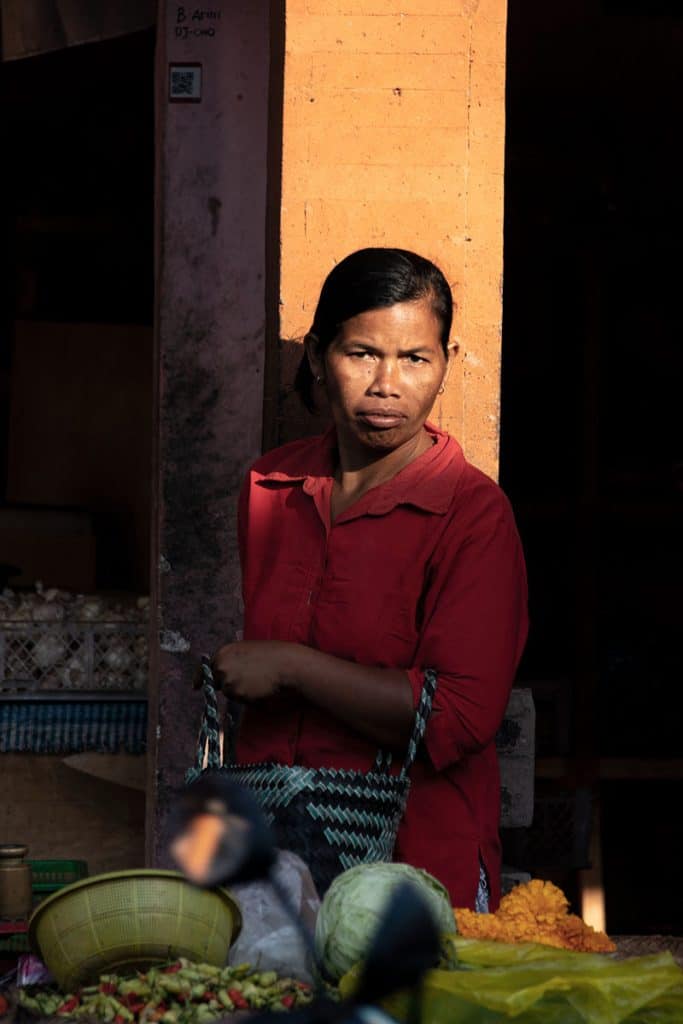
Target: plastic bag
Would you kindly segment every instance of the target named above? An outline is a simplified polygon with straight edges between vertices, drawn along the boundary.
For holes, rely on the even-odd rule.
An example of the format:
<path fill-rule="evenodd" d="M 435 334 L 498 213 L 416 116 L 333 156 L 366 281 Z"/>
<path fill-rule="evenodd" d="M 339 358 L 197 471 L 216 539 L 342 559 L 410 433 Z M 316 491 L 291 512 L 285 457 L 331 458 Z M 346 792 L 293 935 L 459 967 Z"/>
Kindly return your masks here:
<path fill-rule="evenodd" d="M 270 885 L 265 881 L 232 886 L 232 890 L 240 905 L 243 917 L 243 928 L 230 952 L 230 964 L 248 962 L 257 970 L 273 970 L 282 976 L 290 976 L 309 983 L 313 983 L 313 966 L 310 962 L 306 948 L 294 924 L 280 903 Z M 279 851 L 275 869 L 276 879 L 289 895 L 290 902 L 307 928 L 313 933 L 320 904 L 320 900 L 310 873 L 303 860 L 290 851 Z"/>
<path fill-rule="evenodd" d="M 49 970 L 42 960 L 33 954 L 23 954 L 18 958 L 16 976 L 16 983 L 17 987 L 25 987 L 40 984 L 50 983 L 54 980 Z"/>
<path fill-rule="evenodd" d="M 683 972 L 668 953 L 619 961 L 610 956 L 571 952 L 528 943 L 519 945 L 454 938 L 448 939 L 458 948 L 461 969 L 453 971 L 433 970 L 426 975 L 422 996 L 422 1019 L 432 1024 L 501 1024 L 511 1020 L 516 1024 L 680 1024 L 683 1020 Z M 410 997 L 400 994 L 384 1001 L 383 1008 L 400 1021 L 407 1018 Z M 360 969 L 354 968 L 340 983 L 342 994 L 347 997 L 353 990 Z"/>
<path fill-rule="evenodd" d="M 604 955 L 592 954 L 550 947 L 545 944 L 529 942 L 512 944 L 500 941 L 465 938 L 457 934 L 451 934 L 443 937 L 443 941 L 449 952 L 453 954 L 452 959 L 461 968 L 508 966 L 533 961 L 555 959 L 559 957 L 564 960 L 576 959 L 585 965 L 587 956 L 593 955 L 600 961 L 604 960 Z"/>

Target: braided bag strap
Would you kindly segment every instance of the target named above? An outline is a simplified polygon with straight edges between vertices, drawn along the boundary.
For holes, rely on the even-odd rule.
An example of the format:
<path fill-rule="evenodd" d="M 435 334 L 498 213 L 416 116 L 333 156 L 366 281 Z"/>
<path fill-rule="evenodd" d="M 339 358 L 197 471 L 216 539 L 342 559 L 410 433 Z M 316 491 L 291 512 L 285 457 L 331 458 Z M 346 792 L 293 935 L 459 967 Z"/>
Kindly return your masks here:
<path fill-rule="evenodd" d="M 219 769 L 221 765 L 217 700 L 210 660 L 205 654 L 201 660 L 202 667 L 203 691 L 205 704 L 198 741 L 194 765 L 186 774 L 186 782 L 190 783 L 199 777 L 203 769 L 204 755 L 208 745 L 207 769 Z M 423 685 L 416 711 L 415 720 L 405 760 L 399 776 L 402 781 L 406 778 L 414 761 L 425 732 L 437 686 L 437 675 L 433 669 L 425 669 Z M 381 774 L 389 774 L 392 762 L 392 754 L 379 750 L 372 770 Z"/>
<path fill-rule="evenodd" d="M 409 742 L 407 754 L 399 776 L 402 781 L 406 778 L 414 762 L 419 746 L 422 741 L 431 712 L 434 698 L 437 687 L 437 676 L 435 671 L 427 668 L 424 673 L 423 685 L 419 700 L 412 734 Z"/>
<path fill-rule="evenodd" d="M 187 771 L 185 780 L 188 784 L 196 780 L 202 774 L 205 751 L 207 753 L 207 769 L 219 769 L 221 765 L 219 733 L 218 707 L 213 675 L 209 658 L 205 654 L 201 659 L 204 702 L 204 708 L 197 746 L 194 766 Z"/>
<path fill-rule="evenodd" d="M 435 671 L 431 669 L 425 669 L 423 683 L 412 732 L 405 760 L 399 776 L 402 781 L 406 778 L 414 762 L 420 742 L 422 741 L 431 712 L 433 701 L 437 686 L 437 676 Z M 392 763 L 392 754 L 379 750 L 372 771 L 382 774 L 388 774 Z"/>

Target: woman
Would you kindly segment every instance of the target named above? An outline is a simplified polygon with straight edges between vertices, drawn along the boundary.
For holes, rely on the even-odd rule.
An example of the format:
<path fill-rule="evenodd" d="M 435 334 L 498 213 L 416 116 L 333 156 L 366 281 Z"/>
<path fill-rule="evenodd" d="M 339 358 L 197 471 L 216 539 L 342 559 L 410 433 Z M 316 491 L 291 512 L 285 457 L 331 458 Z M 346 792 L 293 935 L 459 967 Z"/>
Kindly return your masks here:
<path fill-rule="evenodd" d="M 456 348 L 450 341 L 453 300 L 446 280 L 436 266 L 411 252 L 395 249 L 364 249 L 349 256 L 333 269 L 323 286 L 296 383 L 305 403 L 312 406 L 314 385 L 325 391 L 334 426 L 324 435 L 290 443 L 259 458 L 247 476 L 239 503 L 239 536 L 245 612 L 243 641 L 220 647 L 212 663 L 224 693 L 248 705 L 236 750 L 239 763 L 272 762 L 368 770 L 379 748 L 405 752 L 426 667 L 437 670 L 438 687 L 421 754 L 413 768 L 410 798 L 397 841 L 395 858 L 430 871 L 446 885 L 456 906 L 498 906 L 500 885 L 499 786 L 494 737 L 502 719 L 527 632 L 524 559 L 509 504 L 497 485 L 467 462 L 457 441 L 426 421 L 434 401 L 443 390 Z"/>

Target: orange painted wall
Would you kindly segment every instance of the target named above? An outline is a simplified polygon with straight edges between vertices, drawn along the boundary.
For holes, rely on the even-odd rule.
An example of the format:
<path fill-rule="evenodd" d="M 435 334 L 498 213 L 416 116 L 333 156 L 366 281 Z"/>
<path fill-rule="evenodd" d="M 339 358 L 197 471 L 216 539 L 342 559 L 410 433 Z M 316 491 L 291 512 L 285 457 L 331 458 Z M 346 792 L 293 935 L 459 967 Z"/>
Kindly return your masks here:
<path fill-rule="evenodd" d="M 286 11 L 281 231 L 280 334 L 285 340 L 302 336 L 309 327 L 322 280 L 330 267 L 349 252 L 366 245 L 394 245 L 414 249 L 438 262 L 451 282 L 458 309 L 454 331 L 461 349 L 447 388 L 432 417 L 461 440 L 468 456 L 490 475 L 497 475 L 501 310 L 506 0 L 287 0 Z M 291 355 L 281 358 L 280 441 L 307 427 L 292 398 L 285 397 L 294 362 Z"/>

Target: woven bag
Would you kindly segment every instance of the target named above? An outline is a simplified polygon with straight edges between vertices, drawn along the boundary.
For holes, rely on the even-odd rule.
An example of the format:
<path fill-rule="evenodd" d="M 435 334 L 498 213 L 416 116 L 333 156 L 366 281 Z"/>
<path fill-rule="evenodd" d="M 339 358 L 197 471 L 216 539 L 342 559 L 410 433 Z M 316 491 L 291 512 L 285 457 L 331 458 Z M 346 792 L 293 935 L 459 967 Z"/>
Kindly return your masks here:
<path fill-rule="evenodd" d="M 208 659 L 202 659 L 202 666 L 205 706 L 199 738 L 195 766 L 186 773 L 186 783 L 196 781 L 203 773 L 219 771 L 250 790 L 262 806 L 269 822 L 275 829 L 278 845 L 299 855 L 308 865 L 321 897 L 338 874 L 356 864 L 391 860 L 399 826 L 405 810 L 410 785 L 409 772 L 424 734 L 437 684 L 434 670 L 425 670 L 423 686 L 405 761 L 399 774 L 390 775 L 391 755 L 379 752 L 374 765 L 369 771 L 282 765 L 277 763 L 248 764 L 221 763 L 217 702 L 213 676 Z M 228 736 L 227 750 L 234 751 L 234 736 Z"/>

